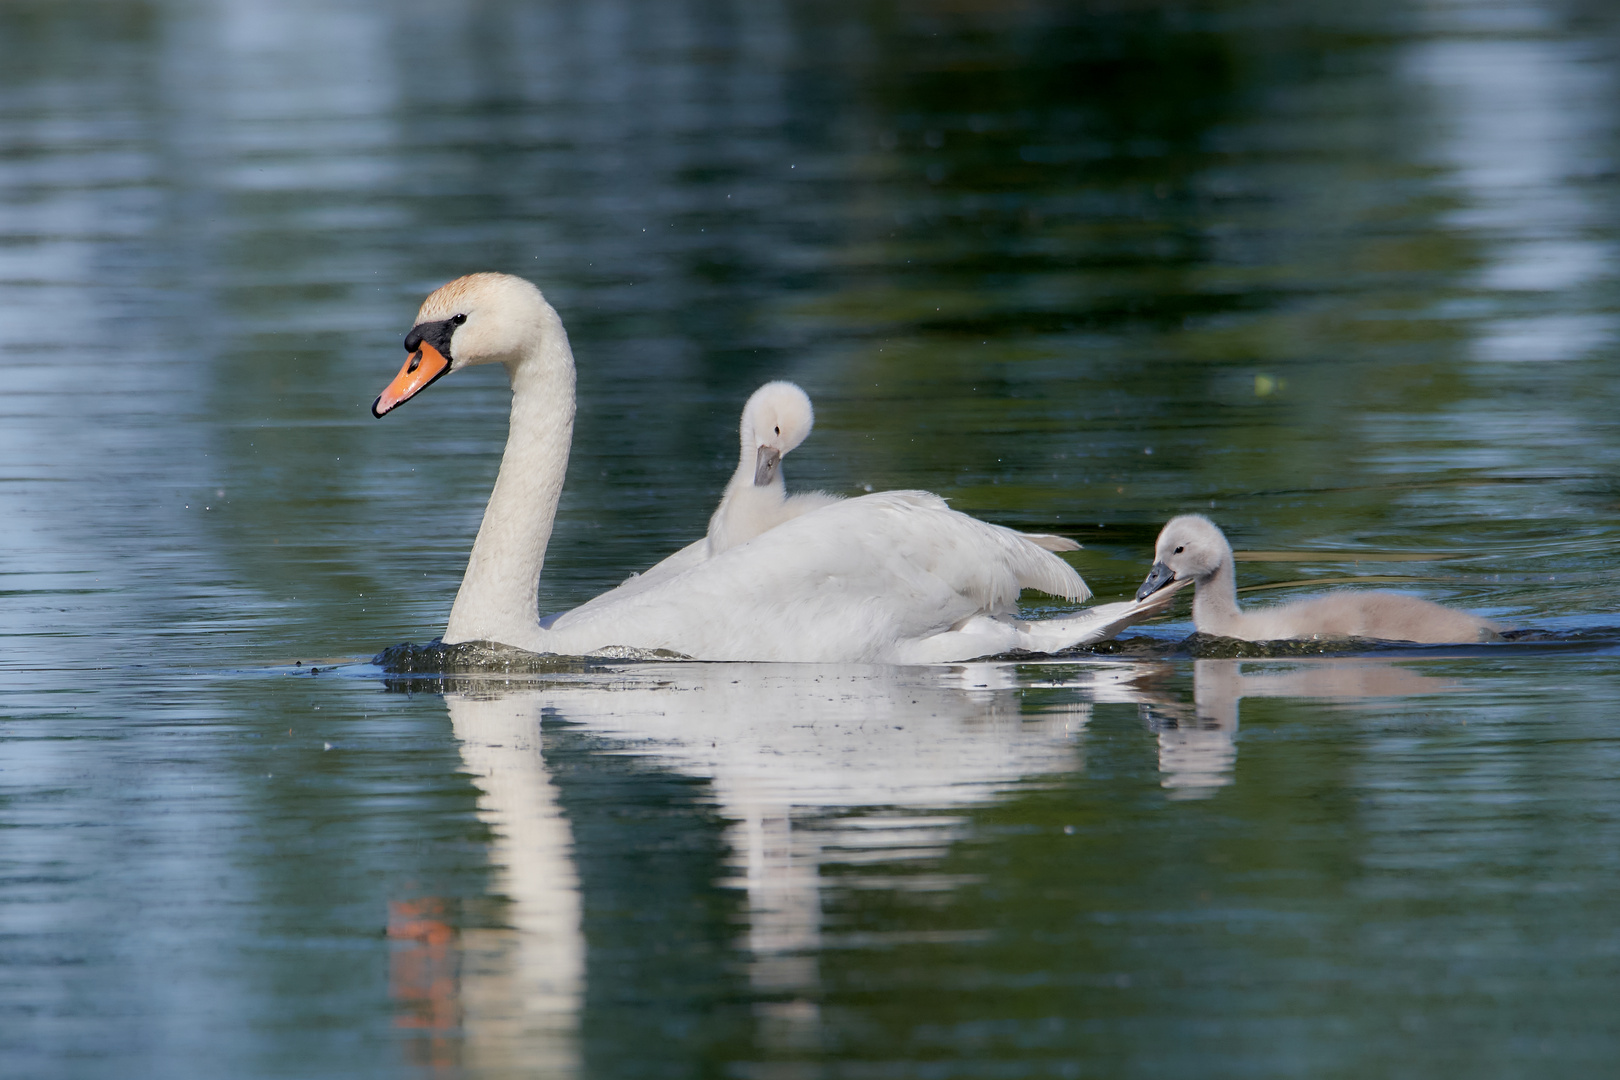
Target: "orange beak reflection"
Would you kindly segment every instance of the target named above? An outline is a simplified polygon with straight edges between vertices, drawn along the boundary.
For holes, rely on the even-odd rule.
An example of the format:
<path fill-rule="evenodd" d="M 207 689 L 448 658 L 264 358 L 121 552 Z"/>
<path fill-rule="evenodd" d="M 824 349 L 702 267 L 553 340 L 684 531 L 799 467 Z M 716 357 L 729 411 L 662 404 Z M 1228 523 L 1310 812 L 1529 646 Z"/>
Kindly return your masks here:
<path fill-rule="evenodd" d="M 374 417 L 381 417 L 419 392 L 449 370 L 451 363 L 432 345 L 423 340 L 418 351 L 410 354 L 399 373 L 377 398 L 372 407 Z"/>

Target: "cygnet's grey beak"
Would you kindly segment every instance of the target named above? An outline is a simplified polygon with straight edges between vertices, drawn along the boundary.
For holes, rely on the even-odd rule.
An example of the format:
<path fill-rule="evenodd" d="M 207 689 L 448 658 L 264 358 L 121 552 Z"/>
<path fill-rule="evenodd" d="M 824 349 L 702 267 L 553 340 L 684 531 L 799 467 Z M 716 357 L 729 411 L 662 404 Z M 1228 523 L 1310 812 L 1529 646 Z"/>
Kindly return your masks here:
<path fill-rule="evenodd" d="M 781 452 L 771 446 L 759 446 L 757 454 L 757 461 L 754 482 L 754 486 L 765 486 L 771 484 L 775 479 L 781 459 Z"/>
<path fill-rule="evenodd" d="M 1175 572 L 1163 563 L 1153 563 L 1149 574 L 1137 592 L 1135 598 L 1139 601 L 1171 584 L 1175 579 Z"/>

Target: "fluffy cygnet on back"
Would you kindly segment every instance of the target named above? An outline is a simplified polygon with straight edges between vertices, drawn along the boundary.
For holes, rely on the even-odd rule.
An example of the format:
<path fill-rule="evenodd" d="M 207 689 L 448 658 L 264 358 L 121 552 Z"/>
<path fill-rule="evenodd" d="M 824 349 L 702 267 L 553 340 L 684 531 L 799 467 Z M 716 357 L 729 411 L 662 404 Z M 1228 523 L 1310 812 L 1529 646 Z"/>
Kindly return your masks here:
<path fill-rule="evenodd" d="M 714 555 L 754 537 L 791 518 L 840 500 L 835 496 L 816 491 L 787 497 L 781 460 L 809 435 L 814 421 L 812 404 L 803 390 L 789 381 L 773 381 L 759 388 L 747 401 L 740 420 L 740 456 L 738 465 L 708 526 L 709 554 Z"/>
<path fill-rule="evenodd" d="M 1475 642 L 1499 639 L 1498 626 L 1483 618 L 1410 596 L 1384 592 L 1343 592 L 1245 613 L 1237 603 L 1234 563 L 1231 547 L 1219 528 L 1201 514 L 1175 517 L 1162 530 L 1156 543 L 1154 567 L 1136 594 L 1139 600 L 1177 581 L 1195 581 L 1193 617 L 1198 632 L 1252 641 L 1347 637 L 1429 643 Z"/>
<path fill-rule="evenodd" d="M 750 539 L 787 520 L 823 506 L 841 501 L 841 497 L 820 491 L 786 495 L 781 460 L 805 440 L 814 426 L 813 404 L 803 390 L 789 381 L 773 381 L 762 386 L 748 400 L 741 415 L 739 464 L 711 518 L 708 533 L 708 552 L 711 556 Z M 1051 552 L 1078 550 L 1081 545 L 1071 539 L 1053 534 L 1023 533 L 1024 538 Z"/>

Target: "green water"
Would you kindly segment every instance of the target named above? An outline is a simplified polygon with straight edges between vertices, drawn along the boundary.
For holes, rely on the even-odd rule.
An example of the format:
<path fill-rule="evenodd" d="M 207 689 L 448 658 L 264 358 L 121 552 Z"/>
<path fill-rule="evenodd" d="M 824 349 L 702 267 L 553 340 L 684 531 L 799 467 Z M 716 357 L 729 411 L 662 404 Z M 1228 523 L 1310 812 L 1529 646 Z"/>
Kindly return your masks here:
<path fill-rule="evenodd" d="M 991 4 L 100 3 L 0 4 L 0 824 L 0 1073 L 22 1076 L 1098 1077 L 1600 1075 L 1617 1056 L 1620 599 L 1611 566 L 1619 530 L 1620 20 L 1580 0 Z M 578 604 L 699 535 L 734 461 L 737 410 L 763 380 L 793 378 L 815 399 L 817 430 L 786 462 L 792 488 L 924 487 L 989 520 L 1078 538 L 1074 562 L 1102 601 L 1134 592 L 1165 518 L 1204 511 L 1232 537 L 1250 604 L 1357 577 L 1479 611 L 1525 632 L 1504 646 L 1258 657 L 1193 642 L 1186 608 L 1096 656 L 918 669 L 583 663 L 499 675 L 387 676 L 366 658 L 441 630 L 499 459 L 507 393 L 497 370 L 458 374 L 383 422 L 368 415 L 425 292 L 480 268 L 532 277 L 564 316 L 581 370 L 577 440 L 540 598 L 547 611 Z"/>

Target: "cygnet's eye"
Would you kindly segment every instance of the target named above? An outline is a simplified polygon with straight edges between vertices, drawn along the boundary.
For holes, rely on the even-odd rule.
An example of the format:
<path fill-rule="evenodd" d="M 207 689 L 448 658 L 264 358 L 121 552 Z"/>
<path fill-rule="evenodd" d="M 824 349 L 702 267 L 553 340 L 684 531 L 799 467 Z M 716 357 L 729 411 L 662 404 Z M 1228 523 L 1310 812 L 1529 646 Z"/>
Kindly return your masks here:
<path fill-rule="evenodd" d="M 1179 546 L 1174 549 L 1174 554 L 1179 554 L 1184 552 L 1184 546 Z"/>
<path fill-rule="evenodd" d="M 467 315 L 463 313 L 459 313 L 450 318 L 451 323 L 458 326 L 465 323 L 467 319 Z"/>

